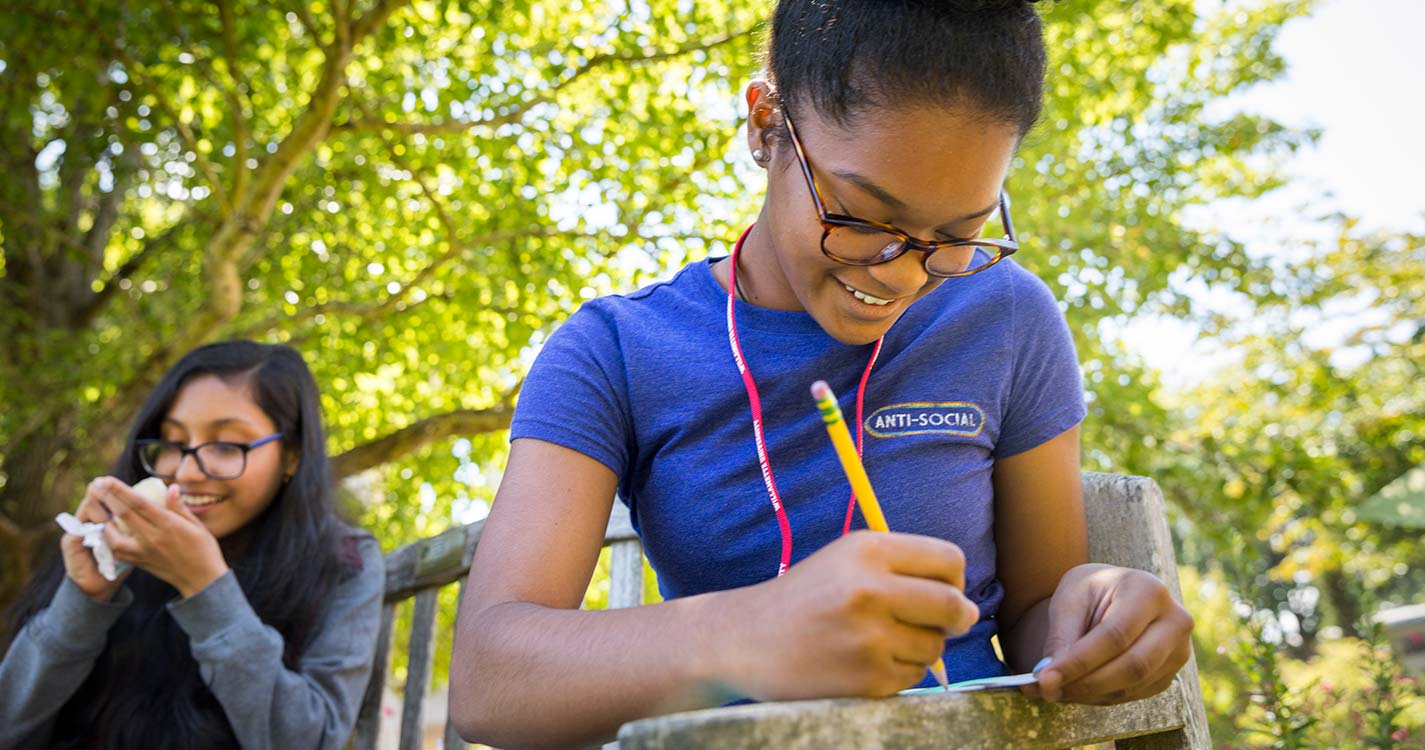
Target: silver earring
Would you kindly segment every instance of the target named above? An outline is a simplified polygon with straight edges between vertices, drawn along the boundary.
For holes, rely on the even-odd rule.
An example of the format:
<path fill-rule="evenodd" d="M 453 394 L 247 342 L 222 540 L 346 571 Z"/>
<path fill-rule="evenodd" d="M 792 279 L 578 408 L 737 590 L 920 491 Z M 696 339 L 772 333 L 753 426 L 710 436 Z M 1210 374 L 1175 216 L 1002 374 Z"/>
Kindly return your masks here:
<path fill-rule="evenodd" d="M 755 161 L 760 164 L 764 159 L 765 155 L 761 149 L 754 149 L 752 152 L 752 156 Z"/>

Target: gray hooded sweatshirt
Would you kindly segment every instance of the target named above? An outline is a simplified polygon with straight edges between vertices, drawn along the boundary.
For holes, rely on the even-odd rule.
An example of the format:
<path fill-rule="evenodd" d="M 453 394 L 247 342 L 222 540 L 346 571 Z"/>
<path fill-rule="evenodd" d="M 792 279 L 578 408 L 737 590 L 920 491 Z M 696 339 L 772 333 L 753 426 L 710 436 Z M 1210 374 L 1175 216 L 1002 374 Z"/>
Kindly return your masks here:
<path fill-rule="evenodd" d="M 335 586 L 294 671 L 283 664 L 283 636 L 258 618 L 231 570 L 189 599 L 176 599 L 167 605 L 169 613 L 190 638 L 192 655 L 199 665 L 201 677 L 223 708 L 241 746 L 247 750 L 313 750 L 342 747 L 350 735 L 371 672 L 384 588 L 384 562 L 377 542 L 366 535 L 358 543 L 363 569 Z M 66 576 L 47 608 L 36 613 L 20 630 L 0 665 L 0 750 L 49 747 L 57 714 L 84 682 L 105 647 L 108 631 L 135 597 L 126 586 L 108 604 L 88 598 Z"/>

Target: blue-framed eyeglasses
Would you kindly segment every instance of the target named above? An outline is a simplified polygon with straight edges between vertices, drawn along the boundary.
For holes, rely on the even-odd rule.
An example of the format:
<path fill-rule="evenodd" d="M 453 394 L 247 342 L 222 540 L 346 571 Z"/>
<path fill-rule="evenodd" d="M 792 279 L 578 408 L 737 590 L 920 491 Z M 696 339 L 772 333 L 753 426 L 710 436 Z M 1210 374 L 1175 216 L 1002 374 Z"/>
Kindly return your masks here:
<path fill-rule="evenodd" d="M 278 432 L 247 443 L 224 441 L 211 441 L 190 447 L 181 442 L 156 439 L 141 439 L 136 441 L 136 450 L 142 466 L 153 476 L 167 480 L 174 479 L 185 456 L 192 455 L 200 471 L 210 478 L 222 480 L 234 479 L 242 475 L 245 470 L 248 453 L 261 446 L 283 438 L 283 433 Z"/>

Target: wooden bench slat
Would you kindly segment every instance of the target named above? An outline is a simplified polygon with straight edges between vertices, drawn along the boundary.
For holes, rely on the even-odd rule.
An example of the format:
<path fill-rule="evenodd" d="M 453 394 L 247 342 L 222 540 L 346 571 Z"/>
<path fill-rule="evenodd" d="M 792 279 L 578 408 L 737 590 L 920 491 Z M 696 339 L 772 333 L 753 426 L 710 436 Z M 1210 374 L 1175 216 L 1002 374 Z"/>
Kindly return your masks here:
<path fill-rule="evenodd" d="M 388 602 L 408 598 L 427 588 L 444 586 L 466 575 L 485 522 L 481 520 L 474 523 L 449 529 L 441 534 L 404 545 L 386 555 L 386 574 L 385 597 Z M 445 554 L 454 547 L 460 550 L 459 557 L 452 560 Z M 443 561 L 444 565 L 432 565 L 436 560 Z"/>
<path fill-rule="evenodd" d="M 469 746 L 463 740 L 454 726 L 448 710 L 444 730 L 444 750 L 467 750 Z M 450 624 L 453 632 L 455 625 L 454 619 L 458 619 L 466 588 L 467 578 L 461 577 L 458 584 L 457 599 L 455 610 L 456 616 Z"/>
<path fill-rule="evenodd" d="M 1199 747 L 1192 744 L 1191 737 L 1192 731 L 1186 727 L 1175 731 L 1139 737 L 1120 739 L 1115 742 L 1115 750 L 1195 750 Z M 1200 746 L 1207 750 L 1209 746 Z"/>
<path fill-rule="evenodd" d="M 607 545 L 618 541 L 639 540 L 637 533 L 632 527 L 631 516 L 626 506 L 616 498 L 612 507 L 609 521 L 606 530 L 604 544 Z"/>
<path fill-rule="evenodd" d="M 636 539 L 613 542 L 610 546 L 610 586 L 608 604 L 609 609 L 633 607 L 642 604 L 642 596 L 644 565 L 641 542 Z"/>
<path fill-rule="evenodd" d="M 483 530 L 484 520 L 452 528 L 436 536 L 406 544 L 385 555 L 386 572 L 385 601 L 396 601 L 408 598 L 423 589 L 445 585 L 467 575 Z M 615 499 L 603 543 L 608 545 L 626 541 L 638 541 L 637 533 L 633 529 L 627 508 Z"/>
<path fill-rule="evenodd" d="M 1156 576 L 1166 584 L 1176 602 L 1183 602 L 1172 538 L 1168 524 L 1166 503 L 1158 484 L 1147 477 L 1088 472 L 1083 475 L 1084 506 L 1089 533 L 1090 560 L 1144 570 Z M 1191 654 L 1170 691 L 1179 694 L 1184 728 L 1178 733 L 1184 744 L 1162 744 L 1158 739 L 1120 742 L 1119 746 L 1125 750 L 1147 750 L 1201 748 L 1205 750 L 1211 748 L 1205 705 L 1201 691 L 1195 654 Z"/>
<path fill-rule="evenodd" d="M 429 588 L 416 593 L 408 650 L 408 664 L 399 745 L 400 750 L 420 750 L 422 737 L 422 716 L 424 700 L 429 688 L 434 649 L 434 626 L 439 588 Z"/>
<path fill-rule="evenodd" d="M 388 603 L 382 606 L 381 617 L 373 663 L 372 673 L 366 688 L 355 726 L 352 745 L 354 750 L 375 750 L 382 720 L 381 703 L 389 667 L 395 608 L 395 603 Z"/>
<path fill-rule="evenodd" d="M 444 750 L 468 750 L 469 746 L 460 736 L 458 732 L 448 720 L 444 730 L 444 742 L 443 746 Z"/>

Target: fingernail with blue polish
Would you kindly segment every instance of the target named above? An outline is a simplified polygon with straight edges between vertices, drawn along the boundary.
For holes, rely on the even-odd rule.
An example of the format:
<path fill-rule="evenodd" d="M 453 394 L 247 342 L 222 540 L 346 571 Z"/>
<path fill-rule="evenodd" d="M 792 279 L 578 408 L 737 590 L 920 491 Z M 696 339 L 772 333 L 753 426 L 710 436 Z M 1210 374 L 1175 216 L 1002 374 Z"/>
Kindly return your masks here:
<path fill-rule="evenodd" d="M 1049 666 L 1053 661 L 1052 657 L 1044 657 L 1032 668 L 1031 672 L 1034 674 L 1038 674 L 1043 669 Z"/>

